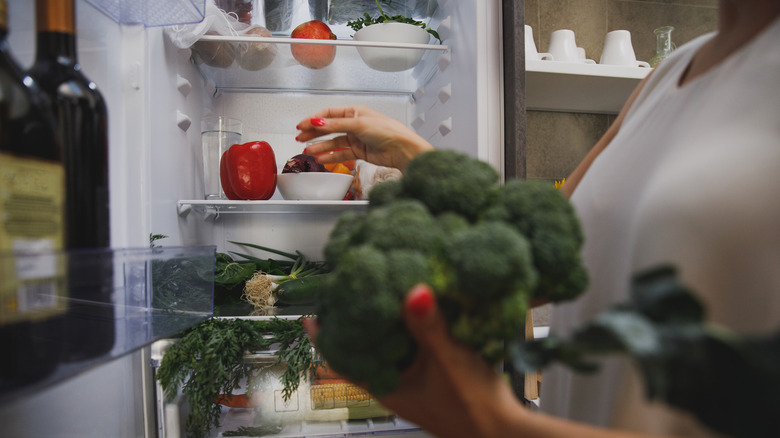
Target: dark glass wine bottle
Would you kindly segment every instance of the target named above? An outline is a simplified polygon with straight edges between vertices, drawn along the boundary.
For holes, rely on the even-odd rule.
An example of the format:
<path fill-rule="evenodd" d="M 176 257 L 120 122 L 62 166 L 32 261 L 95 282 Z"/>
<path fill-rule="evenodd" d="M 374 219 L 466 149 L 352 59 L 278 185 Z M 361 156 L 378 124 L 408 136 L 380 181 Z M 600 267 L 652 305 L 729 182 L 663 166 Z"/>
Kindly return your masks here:
<path fill-rule="evenodd" d="M 52 253 L 64 248 L 64 167 L 62 162 L 60 145 L 55 133 L 54 119 L 49 111 L 45 96 L 30 77 L 24 74 L 9 52 L 7 40 L 7 0 L 0 0 L 0 349 L 2 356 L 0 363 L 0 393 L 46 377 L 55 370 L 59 362 L 59 349 L 51 343 L 51 333 L 56 332 L 65 308 L 65 262 L 52 257 Z"/>
<path fill-rule="evenodd" d="M 64 360 L 75 361 L 93 358 L 109 352 L 114 342 L 114 314 L 111 298 L 113 288 L 112 265 L 109 249 L 108 122 L 106 104 L 96 85 L 83 74 L 77 59 L 75 8 L 73 0 L 36 0 L 36 30 L 37 40 L 35 60 L 29 72 L 49 97 L 56 119 L 58 135 L 63 148 L 66 185 L 66 225 L 65 244 L 71 256 L 68 271 L 69 308 L 65 318 L 66 324 L 63 334 L 65 343 Z"/>

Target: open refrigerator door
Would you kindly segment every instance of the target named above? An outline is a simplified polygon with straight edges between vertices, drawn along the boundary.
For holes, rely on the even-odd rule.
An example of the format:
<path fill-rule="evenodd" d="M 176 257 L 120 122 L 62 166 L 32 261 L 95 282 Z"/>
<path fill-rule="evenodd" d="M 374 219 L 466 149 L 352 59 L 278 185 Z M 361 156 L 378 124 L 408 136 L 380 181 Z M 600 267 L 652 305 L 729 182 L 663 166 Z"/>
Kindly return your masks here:
<path fill-rule="evenodd" d="M 278 191 L 267 201 L 205 200 L 200 119 L 213 114 L 243 121 L 241 141 L 266 140 L 273 148 L 279 169 L 306 145 L 295 141 L 297 121 L 329 106 L 366 105 L 408 125 L 437 148 L 455 149 L 486 161 L 500 171 L 504 169 L 501 34 L 501 1 L 411 0 L 379 1 L 387 14 L 407 14 L 438 31 L 441 42 L 432 37 L 425 44 L 357 41 L 347 22 L 378 11 L 375 0 L 262 0 L 240 1 L 189 0 L 143 1 L 77 0 L 78 48 L 83 69 L 103 91 L 109 106 L 111 230 L 112 248 L 145 247 L 151 234 L 163 234 L 162 248 L 211 246 L 226 254 L 239 248 L 230 242 L 250 242 L 290 252 L 299 251 L 311 260 L 320 260 L 329 232 L 342 213 L 366 209 L 367 200 L 311 201 L 286 200 Z M 21 401 L 0 406 L 0 418 L 9 419 L 9 436 L 184 436 L 188 412 L 186 395 L 165 402 L 154 374 L 172 337 L 148 347 L 148 341 L 129 353 Z M 418 428 L 380 409 L 369 415 L 377 406 L 365 393 L 352 400 L 338 398 L 336 393 L 308 380 L 297 394 L 299 410 L 294 414 L 287 402 L 265 401 L 263 411 L 286 423 L 276 436 L 422 435 Z M 334 62 L 322 68 L 308 68 L 293 56 L 291 33 L 298 24 L 314 19 L 328 23 L 338 39 L 312 41 L 313 45 L 335 48 Z M 256 36 L 205 34 L 184 49 L 172 37 L 187 26 L 198 26 L 216 5 L 226 19 L 269 30 L 259 50 Z M 34 32 L 32 4 L 21 0 L 9 1 L 14 24 L 11 43 L 21 62 L 32 59 Z M 399 71 L 382 71 L 370 67 L 359 49 L 400 53 L 419 52 L 422 58 L 410 68 Z M 256 409 L 222 407 L 224 424 L 213 436 L 258 422 Z M 226 48 L 234 53 L 260 53 L 264 59 L 207 63 L 195 44 Z M 254 352 L 246 358 L 260 371 L 269 369 L 267 352 Z M 70 398 L 73 393 L 85 394 L 83 406 L 72 405 Z M 333 392 L 330 402 L 315 401 L 314 393 Z M 298 309 L 283 318 L 296 318 L 307 311 Z M 49 420 L 41 423 L 31 411 L 43 413 Z M 159 17 L 176 12 L 176 21 Z M 362 409 L 364 418 L 353 418 Z M 245 7 L 252 9 L 247 20 Z"/>

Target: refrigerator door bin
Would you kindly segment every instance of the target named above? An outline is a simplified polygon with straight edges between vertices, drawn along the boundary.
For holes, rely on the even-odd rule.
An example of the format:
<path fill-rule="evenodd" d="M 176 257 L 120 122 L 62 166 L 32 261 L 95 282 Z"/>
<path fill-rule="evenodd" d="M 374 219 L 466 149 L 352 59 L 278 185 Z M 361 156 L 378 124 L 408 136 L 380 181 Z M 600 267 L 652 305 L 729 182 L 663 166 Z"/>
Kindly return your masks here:
<path fill-rule="evenodd" d="M 249 352 L 244 355 L 243 363 L 251 369 L 250 376 L 243 379 L 230 398 L 221 404 L 220 427 L 211 430 L 208 436 L 251 436 L 262 432 L 263 436 L 288 437 L 322 437 L 408 434 L 421 431 L 418 427 L 399 418 L 382 406 L 366 391 L 324 368 L 319 369 L 314 377 L 302 379 L 297 390 L 288 398 L 283 397 L 283 384 L 281 379 L 286 367 L 285 363 L 278 363 L 273 345 L 270 350 Z M 173 400 L 164 400 L 159 380 L 156 384 L 160 432 L 160 438 L 183 437 L 190 408 L 186 394 L 180 392 Z M 154 342 L 152 349 L 152 365 L 159 367 L 165 352 L 176 342 L 173 338 Z M 284 319 L 299 319 L 298 315 L 278 316 Z M 271 317 L 240 317 L 244 319 L 267 319 Z"/>
<path fill-rule="evenodd" d="M 14 330 L 12 341 L 7 335 L 8 324 L 3 324 L 0 331 L 3 344 L 11 349 L 5 352 L 3 378 L 0 387 L 0 404 L 34 393 L 116 358 L 124 356 L 159 339 L 172 336 L 212 315 L 215 254 L 216 246 L 193 246 L 36 253 L 24 255 L 3 254 L 0 259 L 5 279 L 12 275 L 37 285 L 34 291 L 23 287 L 16 288 L 16 295 L 28 303 L 37 303 L 38 313 L 45 309 L 51 317 L 46 317 L 47 325 L 34 329 Z M 6 368 L 21 369 L 33 366 L 41 356 L 40 347 L 45 347 L 48 352 L 46 359 L 53 362 L 49 372 L 34 381 L 28 379 L 24 382 L 6 378 L 15 374 L 5 372 Z M 10 303 L 5 299 L 2 323 L 8 320 Z M 63 287 L 38 287 L 58 283 Z M 91 354 L 72 355 L 74 350 Z M 26 317 L 33 322 L 38 317 Z"/>

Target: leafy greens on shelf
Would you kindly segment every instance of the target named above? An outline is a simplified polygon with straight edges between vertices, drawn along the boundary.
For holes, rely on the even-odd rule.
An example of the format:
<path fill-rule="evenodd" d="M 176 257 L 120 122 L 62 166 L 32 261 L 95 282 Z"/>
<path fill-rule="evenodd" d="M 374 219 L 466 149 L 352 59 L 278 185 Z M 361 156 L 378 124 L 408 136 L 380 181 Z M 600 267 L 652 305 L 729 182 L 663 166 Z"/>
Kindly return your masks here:
<path fill-rule="evenodd" d="M 394 22 L 410 24 L 423 28 L 425 30 L 440 42 L 441 42 L 441 38 L 436 30 L 427 27 L 424 22 L 402 15 L 398 15 L 388 16 L 382 9 L 378 0 L 375 1 L 380 13 L 377 17 L 372 17 L 369 13 L 364 13 L 362 17 L 347 22 L 347 25 L 355 31 L 359 30 L 370 25 L 388 22 Z"/>
<path fill-rule="evenodd" d="M 179 388 L 189 397 L 190 413 L 186 421 L 187 432 L 191 435 L 199 438 L 205 435 L 214 427 L 219 427 L 220 405 L 215 402 L 221 394 L 230 394 L 239 387 L 242 380 L 254 377 L 256 370 L 252 365 L 244 362 L 244 353 L 260 351 L 277 350 L 276 364 L 287 365 L 281 378 L 283 399 L 288 400 L 297 389 L 302 378 L 315 373 L 320 364 L 313 355 L 313 349 L 300 320 L 290 320 L 275 318 L 267 320 L 254 320 L 211 318 L 188 330 L 166 352 L 157 371 L 157 378 L 160 382 L 167 400 L 171 400 L 177 395 Z"/>
<path fill-rule="evenodd" d="M 521 371 L 537 370 L 557 361 L 581 372 L 594 372 L 599 368 L 590 356 L 614 353 L 626 354 L 636 363 L 643 377 L 647 397 L 694 414 L 700 421 L 715 430 L 736 438 L 780 437 L 780 416 L 775 412 L 780 404 L 780 332 L 765 337 L 743 338 L 724 327 L 705 323 L 705 308 L 691 291 L 679 282 L 674 269 L 667 265 L 638 274 L 634 279 L 631 298 L 628 303 L 616 306 L 583 325 L 567 339 L 551 337 L 514 345 L 514 365 Z"/>

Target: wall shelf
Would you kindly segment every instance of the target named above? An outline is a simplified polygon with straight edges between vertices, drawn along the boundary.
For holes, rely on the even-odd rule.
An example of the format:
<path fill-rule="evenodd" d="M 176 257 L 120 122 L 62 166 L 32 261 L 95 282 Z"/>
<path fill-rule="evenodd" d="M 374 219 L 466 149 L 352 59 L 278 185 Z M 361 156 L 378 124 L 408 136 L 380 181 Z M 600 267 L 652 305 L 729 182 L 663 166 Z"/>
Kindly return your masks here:
<path fill-rule="evenodd" d="M 526 65 L 526 106 L 528 110 L 566 112 L 618 114 L 633 90 L 652 69 L 646 68 L 591 64 L 582 64 L 547 61 L 535 61 L 527 60 Z"/>

